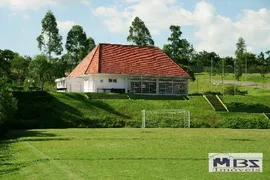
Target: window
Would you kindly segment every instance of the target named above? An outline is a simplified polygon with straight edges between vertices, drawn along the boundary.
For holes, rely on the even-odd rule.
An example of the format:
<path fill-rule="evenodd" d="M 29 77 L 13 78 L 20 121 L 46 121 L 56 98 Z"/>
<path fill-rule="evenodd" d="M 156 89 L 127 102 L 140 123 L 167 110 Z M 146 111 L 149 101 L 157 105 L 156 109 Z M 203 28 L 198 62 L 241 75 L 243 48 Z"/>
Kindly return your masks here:
<path fill-rule="evenodd" d="M 173 86 L 172 82 L 160 82 L 159 85 L 159 94 L 173 94 Z"/>
<path fill-rule="evenodd" d="M 117 79 L 109 79 L 110 84 L 111 82 L 116 83 L 117 83 Z"/>
<path fill-rule="evenodd" d="M 103 83 L 103 79 L 101 79 L 100 82 Z"/>

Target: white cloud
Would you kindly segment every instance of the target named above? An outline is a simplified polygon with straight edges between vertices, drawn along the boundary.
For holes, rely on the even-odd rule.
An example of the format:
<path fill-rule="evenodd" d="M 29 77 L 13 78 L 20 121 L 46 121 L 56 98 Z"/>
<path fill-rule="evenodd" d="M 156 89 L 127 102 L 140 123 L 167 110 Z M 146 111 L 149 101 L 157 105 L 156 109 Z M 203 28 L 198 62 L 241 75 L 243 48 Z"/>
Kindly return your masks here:
<path fill-rule="evenodd" d="M 159 34 L 164 30 L 168 30 L 169 26 L 172 24 L 183 26 L 195 26 L 197 29 L 194 35 L 198 43 L 194 44 L 195 48 L 199 50 L 215 51 L 221 55 L 233 55 L 235 48 L 235 44 L 238 38 L 242 37 L 245 39 L 250 51 L 260 48 L 262 49 L 270 46 L 270 10 L 265 8 L 257 11 L 247 9 L 240 11 L 236 21 L 224 16 L 218 14 L 218 13 L 213 5 L 205 1 L 197 2 L 193 11 L 186 10 L 175 0 L 163 1 L 165 0 L 123 0 L 125 7 L 119 6 L 111 6 L 107 7 L 101 6 L 92 11 L 94 15 L 102 19 L 110 31 L 115 32 L 127 33 L 130 25 L 135 16 L 140 17 L 146 24 L 152 34 Z"/>
<path fill-rule="evenodd" d="M 71 29 L 73 25 L 76 25 L 76 23 L 72 21 L 57 21 L 57 23 L 59 30 L 63 32 L 67 32 Z"/>
<path fill-rule="evenodd" d="M 90 3 L 89 0 L 0 0 L 0 7 L 7 7 L 13 10 L 27 10 L 29 9 L 36 10 L 44 6 L 57 6 L 64 5 L 72 3 L 78 3 L 88 4 Z"/>

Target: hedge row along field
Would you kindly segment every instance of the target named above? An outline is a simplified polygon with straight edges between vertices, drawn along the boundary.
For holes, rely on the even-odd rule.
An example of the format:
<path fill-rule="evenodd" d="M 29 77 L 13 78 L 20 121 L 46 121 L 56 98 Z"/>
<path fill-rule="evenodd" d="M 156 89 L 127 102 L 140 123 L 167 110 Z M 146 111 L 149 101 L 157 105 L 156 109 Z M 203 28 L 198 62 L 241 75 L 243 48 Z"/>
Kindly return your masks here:
<path fill-rule="evenodd" d="M 18 110 L 13 124 L 13 128 L 73 128 L 77 127 L 82 128 L 100 128 L 123 127 L 133 127 L 140 128 L 142 121 L 141 110 L 180 109 L 185 109 L 190 111 L 191 115 L 191 128 L 242 128 L 269 129 L 269 120 L 261 113 L 264 111 L 269 111 L 270 103 L 262 100 L 270 97 L 262 97 L 242 96 L 225 96 L 224 100 L 231 112 L 215 112 L 202 96 L 191 96 L 188 101 L 177 97 L 177 100 L 173 100 L 173 97 L 155 99 L 151 96 L 151 100 L 133 96 L 131 100 L 125 99 L 123 94 L 119 99 L 109 98 L 111 99 L 102 99 L 102 94 L 98 94 L 100 99 L 91 98 L 91 94 L 77 93 L 57 93 L 35 92 L 22 92 L 14 94 L 18 99 Z M 177 125 L 174 121 L 166 120 L 157 123 L 165 127 L 181 127 L 182 124 Z M 157 122 L 150 122 L 147 127 L 156 127 Z M 104 93 L 104 97 L 109 95 Z M 258 103 L 263 101 L 264 104 Z"/>

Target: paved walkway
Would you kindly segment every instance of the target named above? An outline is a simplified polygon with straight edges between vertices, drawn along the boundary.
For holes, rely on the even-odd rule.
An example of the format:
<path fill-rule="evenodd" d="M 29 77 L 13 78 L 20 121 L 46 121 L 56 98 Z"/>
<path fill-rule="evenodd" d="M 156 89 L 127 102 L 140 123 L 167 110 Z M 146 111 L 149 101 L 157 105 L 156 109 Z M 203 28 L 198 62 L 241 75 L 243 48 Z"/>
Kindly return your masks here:
<path fill-rule="evenodd" d="M 242 86 L 247 86 L 257 88 L 261 88 L 270 89 L 270 84 L 262 84 L 254 82 L 248 82 L 240 81 L 228 80 L 224 80 L 224 84 L 233 84 L 237 83 L 235 84 Z M 214 83 L 217 83 L 222 84 L 222 80 L 213 80 Z"/>

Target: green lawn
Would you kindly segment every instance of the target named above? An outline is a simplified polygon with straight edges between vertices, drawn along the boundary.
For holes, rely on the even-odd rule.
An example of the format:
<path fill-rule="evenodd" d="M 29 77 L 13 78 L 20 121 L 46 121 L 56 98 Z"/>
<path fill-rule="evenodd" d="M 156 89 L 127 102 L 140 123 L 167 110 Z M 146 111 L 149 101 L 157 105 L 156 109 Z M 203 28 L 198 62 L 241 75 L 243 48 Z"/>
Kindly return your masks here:
<path fill-rule="evenodd" d="M 208 102 L 201 96 L 191 96 L 189 100 L 154 100 L 134 99 L 130 100 L 124 99 L 88 99 L 85 94 L 81 93 L 21 93 L 20 95 L 16 94 L 19 100 L 18 105 L 18 110 L 16 115 L 16 119 L 13 124 L 14 128 L 24 128 L 28 129 L 39 128 L 67 128 L 84 127 L 88 128 L 117 127 L 141 127 L 142 121 L 142 116 L 141 112 L 143 109 L 150 110 L 175 109 L 185 109 L 190 111 L 191 127 L 194 128 L 202 127 L 203 128 L 216 127 L 250 129 L 248 128 L 261 129 L 269 128 L 269 120 L 264 117 L 263 112 L 270 113 L 270 105 L 266 99 L 270 99 L 270 96 L 263 96 L 259 98 L 259 96 L 239 96 L 239 99 L 234 96 L 224 96 L 230 98 L 236 103 L 225 101 L 225 104 L 233 108 L 233 112 L 220 112 L 214 111 Z M 147 119 L 146 123 L 148 127 L 183 127 L 182 121 L 177 122 L 163 115 L 160 119 Z M 262 100 L 265 104 L 254 108 L 253 103 L 261 104 Z M 240 103 L 244 104 L 244 109 L 241 105 L 240 109 L 237 107 Z M 249 102 L 251 98 L 252 103 Z M 156 125 L 157 123 L 163 125 Z"/>
<path fill-rule="evenodd" d="M 0 179 L 30 179 L 46 179 L 50 180 L 57 179 L 124 179 L 236 179 L 268 179 L 270 175 L 270 130 L 242 130 L 220 129 L 57 129 L 43 130 L 12 131 L 5 140 L 0 141 Z M 245 153 L 252 152 L 263 153 L 263 173 L 208 173 L 208 153 L 216 153 L 214 152 Z"/>
<path fill-rule="evenodd" d="M 210 81 L 210 77 L 208 73 L 195 73 L 196 81 L 192 82 L 193 81 L 189 81 L 189 92 L 190 94 L 195 93 L 203 93 L 208 91 L 221 92 L 222 94 L 223 88 L 223 87 L 221 83 L 217 84 L 212 84 L 212 87 Z M 256 73 L 252 73 L 254 74 L 247 74 L 247 81 L 249 82 L 253 82 L 259 85 L 270 84 L 270 74 L 266 74 L 266 78 L 262 78 L 260 74 Z M 245 87 L 240 87 L 240 90 L 248 90 L 249 95 L 270 95 L 270 89 L 263 88 Z M 224 78 L 224 80 L 234 80 L 233 74 L 227 74 Z M 221 81 L 221 76 L 219 75 L 215 75 L 212 80 L 213 82 L 217 81 Z M 240 79 L 240 81 L 244 81 L 245 79 L 244 74 Z M 231 85 L 228 84 L 224 84 L 224 88 L 225 88 Z"/>

